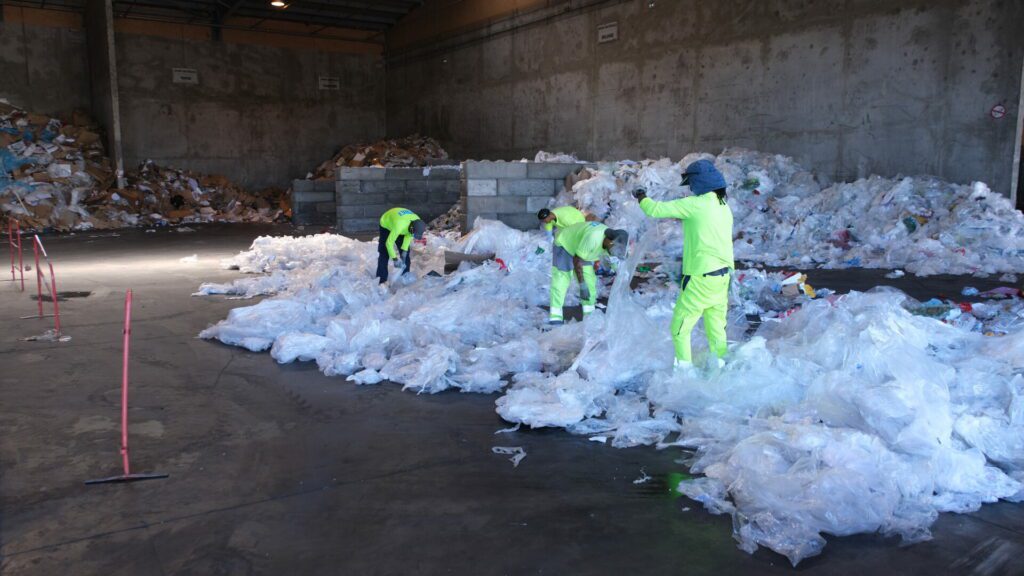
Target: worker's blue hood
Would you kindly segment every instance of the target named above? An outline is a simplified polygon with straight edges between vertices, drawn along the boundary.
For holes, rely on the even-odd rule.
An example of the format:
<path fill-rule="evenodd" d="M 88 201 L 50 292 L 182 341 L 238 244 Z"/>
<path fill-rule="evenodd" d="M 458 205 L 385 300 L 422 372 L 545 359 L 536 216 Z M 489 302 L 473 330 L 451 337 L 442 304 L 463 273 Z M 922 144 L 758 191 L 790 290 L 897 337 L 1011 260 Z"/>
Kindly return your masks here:
<path fill-rule="evenodd" d="M 702 159 L 694 162 L 689 165 L 682 176 L 682 184 L 689 186 L 693 194 L 698 195 L 713 191 L 714 190 L 726 188 L 726 183 L 724 177 L 718 170 L 710 160 Z"/>

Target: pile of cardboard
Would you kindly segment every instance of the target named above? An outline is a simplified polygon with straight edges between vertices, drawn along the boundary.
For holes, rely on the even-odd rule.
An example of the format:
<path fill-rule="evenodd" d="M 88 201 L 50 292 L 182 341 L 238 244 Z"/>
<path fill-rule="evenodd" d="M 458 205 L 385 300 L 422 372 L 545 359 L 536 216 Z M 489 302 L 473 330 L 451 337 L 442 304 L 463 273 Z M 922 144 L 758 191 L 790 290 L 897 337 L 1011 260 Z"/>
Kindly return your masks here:
<path fill-rule="evenodd" d="M 119 226 L 150 225 L 207 222 L 268 222 L 290 215 L 290 203 L 286 193 L 281 189 L 269 188 L 257 194 L 250 194 L 223 176 L 195 174 L 187 171 L 159 166 L 152 162 L 147 162 L 128 174 L 126 187 L 122 189 L 95 190 L 83 202 L 97 219 L 107 222 L 117 222 Z"/>
<path fill-rule="evenodd" d="M 448 154 L 436 139 L 415 135 L 391 140 L 383 140 L 370 144 L 348 144 L 332 159 L 324 162 L 317 168 L 316 172 L 307 177 L 314 179 L 333 179 L 337 167 L 364 167 L 368 166 L 387 167 L 406 167 L 431 165 L 448 158 Z"/>
<path fill-rule="evenodd" d="M 448 211 L 432 220 L 428 225 L 429 230 L 437 233 L 449 231 L 460 231 L 462 226 L 462 222 L 464 215 L 461 202 L 457 202 Z M 472 221 L 467 225 L 472 226 Z"/>
<path fill-rule="evenodd" d="M 251 195 L 221 176 L 196 175 L 184 171 L 159 167 L 149 161 L 126 175 L 124 188 L 117 188 L 118 182 L 110 160 L 105 154 L 99 130 L 86 113 L 78 111 L 63 119 L 27 112 L 0 100 L 0 212 L 19 221 L 22 228 L 28 230 L 75 230 L 116 228 L 130 226 L 206 222 L 268 222 L 291 213 L 285 191 L 274 189 Z"/>

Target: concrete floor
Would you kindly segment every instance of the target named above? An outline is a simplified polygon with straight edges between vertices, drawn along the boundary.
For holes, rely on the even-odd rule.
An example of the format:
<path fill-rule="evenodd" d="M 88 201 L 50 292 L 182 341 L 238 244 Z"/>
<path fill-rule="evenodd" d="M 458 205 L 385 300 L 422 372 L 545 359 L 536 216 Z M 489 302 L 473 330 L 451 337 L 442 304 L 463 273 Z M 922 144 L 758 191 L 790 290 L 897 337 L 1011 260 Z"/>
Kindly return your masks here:
<path fill-rule="evenodd" d="M 20 338 L 41 333 L 50 321 L 17 319 L 35 310 L 31 297 L 0 284 L 0 471 L 0 571 L 4 574 L 659 574 L 790 574 L 787 560 L 764 549 L 751 556 L 734 547 L 729 517 L 707 515 L 696 503 L 667 494 L 664 476 L 685 469 L 675 461 L 682 453 L 647 448 L 616 450 L 554 429 L 493 435 L 506 425 L 493 411 L 493 396 L 451 393 L 417 396 L 390 385 L 359 387 L 320 374 L 312 362 L 279 366 L 268 356 L 195 339 L 197 332 L 245 301 L 189 297 L 201 281 L 226 281 L 239 274 L 218 269 L 218 259 L 242 249 L 267 226 L 205 227 L 194 233 L 130 231 L 115 237 L 85 234 L 46 239 L 63 291 L 91 291 L 93 295 L 62 302 L 67 343 L 22 342 Z M 1024 574 L 1024 507 L 1000 502 L 971 515 L 943 515 L 934 526 L 934 540 L 909 547 L 872 535 L 831 539 L 823 555 L 803 562 L 797 571 L 808 574 Z M 133 484 L 85 486 L 83 480 L 117 474 L 120 336 L 124 290 L 135 290 L 131 421 L 134 470 L 169 473 L 171 478 Z M 813 286 L 868 286 L 884 281 L 880 272 L 815 272 L 810 275 Z M 523 446 L 528 455 L 518 468 L 490 450 L 494 445 Z M 930 289 L 956 294 L 965 281 L 982 288 L 992 283 L 952 278 Z M 931 283 L 906 278 L 901 283 L 925 298 Z M 634 486 L 643 469 L 656 480 Z M 199 264 L 180 264 L 179 258 L 196 253 Z"/>

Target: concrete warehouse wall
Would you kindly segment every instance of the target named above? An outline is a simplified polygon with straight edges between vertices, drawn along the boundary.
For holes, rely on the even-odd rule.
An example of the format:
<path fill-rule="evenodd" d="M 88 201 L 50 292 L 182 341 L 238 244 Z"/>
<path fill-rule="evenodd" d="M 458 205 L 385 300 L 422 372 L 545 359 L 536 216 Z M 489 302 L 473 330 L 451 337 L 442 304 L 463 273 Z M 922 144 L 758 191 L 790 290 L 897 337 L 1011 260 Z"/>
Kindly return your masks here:
<path fill-rule="evenodd" d="M 292 178 L 304 176 L 345 144 L 384 136 L 384 76 L 380 45 L 367 41 L 368 32 L 331 29 L 338 39 L 321 39 L 251 30 L 245 19 L 233 19 L 217 41 L 211 28 L 126 20 L 115 21 L 115 34 L 122 141 L 126 167 L 131 168 L 148 159 L 192 170 L 221 174 L 252 190 L 271 185 L 286 187 Z M 0 21 L 0 97 L 31 111 L 61 115 L 75 108 L 91 109 L 89 52 L 81 14 L 5 6 Z M 174 67 L 193 68 L 199 72 L 199 84 L 194 86 L 171 83 Z M 319 75 L 335 76 L 341 79 L 341 90 L 318 90 Z M 289 25 L 281 32 L 302 34 L 302 25 Z"/>
<path fill-rule="evenodd" d="M 388 209 L 398 206 L 411 210 L 427 223 L 448 211 L 460 199 L 460 177 L 461 169 L 452 167 L 439 167 L 428 170 L 421 168 L 410 168 L 342 167 L 337 171 L 336 194 L 337 228 L 340 232 L 352 233 L 375 232 L 379 230 L 379 218 Z M 305 194 L 297 196 L 297 201 L 326 200 Z M 314 187 L 320 182 L 315 180 Z M 327 207 L 317 206 L 322 210 Z"/>
<path fill-rule="evenodd" d="M 64 115 L 76 108 L 90 109 L 89 67 L 86 57 L 86 37 L 81 15 L 47 10 L 36 10 L 5 5 L 0 7 L 2 18 L 0 22 L 0 96 L 17 106 L 30 106 L 32 111 L 47 114 Z"/>
<path fill-rule="evenodd" d="M 384 135 L 384 85 L 383 62 L 379 55 L 295 50 L 279 47 L 196 40 L 192 38 L 175 39 L 120 33 L 116 40 L 125 160 L 129 167 L 147 160 L 194 170 L 223 174 L 245 187 L 287 186 L 293 177 L 303 177 L 346 143 L 376 139 Z M 172 67 L 197 69 L 199 85 L 172 84 Z M 318 90 L 319 75 L 340 77 L 341 90 Z"/>
<path fill-rule="evenodd" d="M 1024 1 L 970 0 L 812 2 L 808 0 L 748 1 L 651 0 L 546 2 L 543 6 L 447 39 L 409 49 L 389 46 L 387 93 L 388 133 L 394 135 L 417 131 L 442 139 L 453 155 L 466 158 L 530 158 L 538 150 L 574 152 L 590 160 L 670 156 L 675 159 L 694 150 L 717 152 L 730 145 L 788 154 L 827 177 L 847 180 L 874 172 L 885 175 L 931 173 L 955 181 L 982 180 L 1009 195 L 1024 44 Z M 618 24 L 618 40 L 598 44 L 597 26 L 613 22 Z M 1002 103 L 1008 112 L 995 120 L 989 112 Z"/>
<path fill-rule="evenodd" d="M 585 167 L 593 168 L 595 165 L 579 164 L 490 161 L 465 161 L 463 165 L 463 191 L 462 198 L 464 219 L 461 225 L 464 231 L 470 230 L 477 217 L 502 221 L 508 226 L 522 230 L 538 229 L 540 225 L 536 215 L 541 208 L 549 207 L 550 200 L 566 186 L 566 177 Z"/>

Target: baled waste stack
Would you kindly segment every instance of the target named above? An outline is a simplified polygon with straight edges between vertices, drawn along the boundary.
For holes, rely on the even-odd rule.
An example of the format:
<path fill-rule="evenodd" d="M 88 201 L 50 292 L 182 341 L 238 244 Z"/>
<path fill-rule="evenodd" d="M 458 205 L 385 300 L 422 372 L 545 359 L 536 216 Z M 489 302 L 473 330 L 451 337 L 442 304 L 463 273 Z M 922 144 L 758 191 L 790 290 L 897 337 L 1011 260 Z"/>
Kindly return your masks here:
<path fill-rule="evenodd" d="M 115 228 L 131 226 L 223 221 L 230 222 L 268 222 L 291 213 L 285 192 L 274 188 L 252 195 L 221 176 L 192 174 L 186 171 L 160 167 L 149 161 L 128 174 L 126 188 L 118 189 L 111 161 L 105 154 L 98 128 L 84 112 L 76 111 L 66 120 L 22 110 L 0 100 L 0 210 L 20 222 L 22 228 L 34 230 L 53 229 L 60 231 Z"/>
<path fill-rule="evenodd" d="M 345 146 L 331 159 L 321 164 L 312 176 L 313 179 L 334 179 L 337 167 L 401 167 L 424 166 L 449 158 L 447 153 L 436 139 L 412 135 L 399 139 L 383 140 L 370 144 L 350 144 Z"/>

